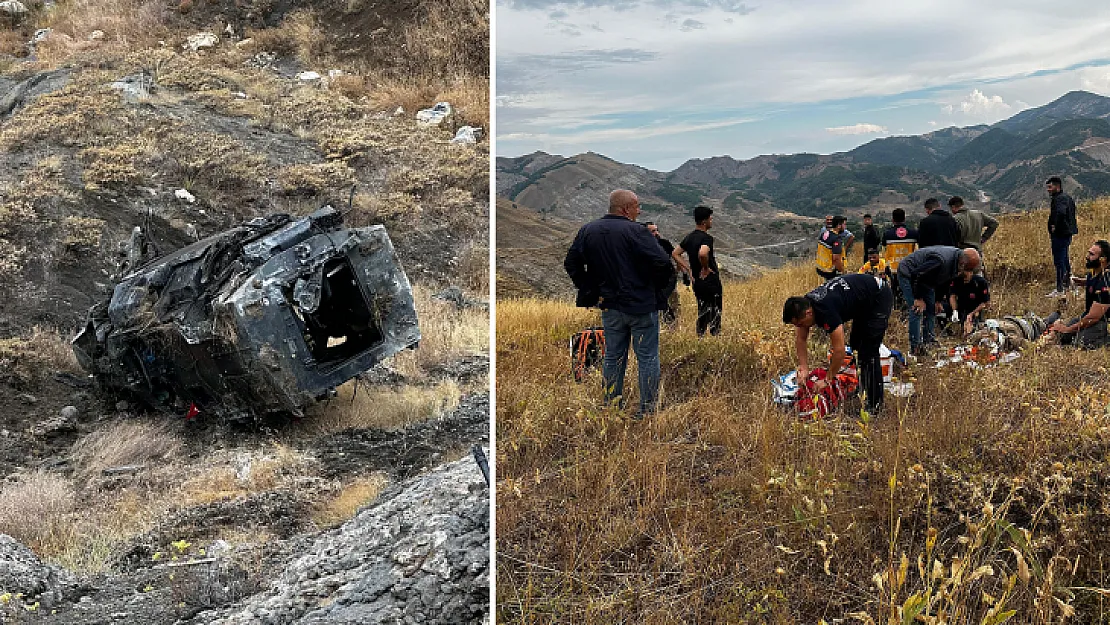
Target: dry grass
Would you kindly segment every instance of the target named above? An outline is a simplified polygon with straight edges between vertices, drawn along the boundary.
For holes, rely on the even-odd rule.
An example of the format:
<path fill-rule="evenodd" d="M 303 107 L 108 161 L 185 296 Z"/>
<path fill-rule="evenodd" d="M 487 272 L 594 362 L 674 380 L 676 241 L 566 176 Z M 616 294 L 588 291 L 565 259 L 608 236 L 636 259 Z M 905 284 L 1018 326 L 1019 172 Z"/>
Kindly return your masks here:
<path fill-rule="evenodd" d="M 77 470 L 78 477 L 86 480 L 94 478 L 107 468 L 121 466 L 156 464 L 163 465 L 171 462 L 181 456 L 183 448 L 182 440 L 166 426 L 134 421 L 119 421 L 111 425 L 90 433 L 75 444 L 72 449 L 72 458 Z"/>
<path fill-rule="evenodd" d="M 177 497 L 180 503 L 187 505 L 209 503 L 276 489 L 286 484 L 289 479 L 309 473 L 311 459 L 288 445 L 275 444 L 254 453 L 240 453 L 224 457 L 215 458 L 196 469 L 181 482 L 180 493 Z"/>
<path fill-rule="evenodd" d="M 34 327 L 28 336 L 5 339 L 0 339 L 0 379 L 4 379 L 19 386 L 33 386 L 41 382 L 56 371 L 75 372 L 81 371 L 68 341 L 56 330 Z"/>
<path fill-rule="evenodd" d="M 428 386 L 404 386 L 395 390 L 375 388 L 359 388 L 356 392 L 356 383 L 350 382 L 339 388 L 339 396 L 316 411 L 304 422 L 304 427 L 316 434 L 336 432 L 352 428 L 397 429 L 444 414 L 457 406 L 462 395 L 462 389 L 454 380 L 449 380 Z"/>
<path fill-rule="evenodd" d="M 876 623 L 931 622 L 981 623 L 1016 609 L 1012 622 L 1049 623 L 1074 610 L 1086 622 L 1105 622 L 1100 594 L 1078 588 L 1105 588 L 1106 512 L 1110 505 L 1104 489 L 1105 451 L 1110 443 L 1110 354 L 1045 348 L 1028 350 L 1013 365 L 982 371 L 918 367 L 911 373 L 918 393 L 910 399 L 888 401 L 888 414 L 878 419 L 849 414 L 817 424 L 800 424 L 769 403 L 770 378 L 793 367 L 790 327 L 781 324 L 781 301 L 818 283 L 809 266 L 777 270 L 747 282 L 726 284 L 724 331 L 715 339 L 698 340 L 693 333 L 695 301 L 685 289 L 679 329 L 662 334 L 663 412 L 643 423 L 632 422 L 614 408 L 600 408 L 600 375 L 579 386 L 571 380 L 566 344 L 573 331 L 598 323 L 597 313 L 556 301 L 504 300 L 498 304 L 498 618 L 507 622 L 686 622 L 813 623 L 841 618 Z M 1039 215 L 1004 218 L 998 237 L 988 245 L 988 267 L 998 308 L 1006 314 L 1030 309 L 1047 315 L 1053 304 L 1042 296 L 1053 274 Z M 1082 205 L 1080 249 L 1097 233 L 1110 232 L 1110 201 Z M 886 344 L 905 348 L 904 322 L 894 320 Z M 634 365 L 625 382 L 635 387 Z"/>
<path fill-rule="evenodd" d="M 57 545 L 70 541 L 72 533 L 69 520 L 77 508 L 76 493 L 70 481 L 56 474 L 38 471 L 21 477 L 18 481 L 4 485 L 0 490 L 0 532 L 11 536 L 40 554 L 53 552 Z"/>
<path fill-rule="evenodd" d="M 369 476 L 361 477 L 344 486 L 336 495 L 317 509 L 313 516 L 314 523 L 322 527 L 331 527 L 336 526 L 354 517 L 357 511 L 374 500 L 388 484 L 388 480 L 384 474 L 376 474 Z"/>
<path fill-rule="evenodd" d="M 434 292 L 428 285 L 413 285 L 413 293 L 422 336 L 419 348 L 395 355 L 391 363 L 398 371 L 407 376 L 418 379 L 423 377 L 429 368 L 454 361 L 462 357 L 489 353 L 489 312 L 477 308 L 457 309 L 454 304 L 431 298 Z M 466 292 L 466 296 L 482 299 L 487 298 L 487 293 Z"/>

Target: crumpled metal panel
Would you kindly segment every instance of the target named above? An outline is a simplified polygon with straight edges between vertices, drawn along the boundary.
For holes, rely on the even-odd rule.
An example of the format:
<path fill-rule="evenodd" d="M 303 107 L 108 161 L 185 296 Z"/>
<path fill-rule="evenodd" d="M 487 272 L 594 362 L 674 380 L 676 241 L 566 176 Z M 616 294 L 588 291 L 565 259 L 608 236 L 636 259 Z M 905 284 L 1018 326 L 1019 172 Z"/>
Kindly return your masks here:
<path fill-rule="evenodd" d="M 329 206 L 299 220 L 283 214 L 257 219 L 208 238 L 152 262 L 123 277 L 110 299 L 91 308 L 83 329 L 72 343 L 81 366 L 94 374 L 103 390 L 136 397 L 155 409 L 184 415 L 192 408 L 228 419 L 253 419 L 275 414 L 301 415 L 307 406 L 391 355 L 419 344 L 420 332 L 410 284 L 383 225 L 352 229 L 343 226 L 341 214 Z"/>

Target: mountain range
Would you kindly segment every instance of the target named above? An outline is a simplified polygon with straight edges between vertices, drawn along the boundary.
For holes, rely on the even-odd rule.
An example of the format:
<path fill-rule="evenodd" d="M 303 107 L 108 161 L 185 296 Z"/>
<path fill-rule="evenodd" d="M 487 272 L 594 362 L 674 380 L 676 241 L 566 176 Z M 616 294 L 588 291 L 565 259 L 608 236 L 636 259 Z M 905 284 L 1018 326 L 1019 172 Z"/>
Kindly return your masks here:
<path fill-rule="evenodd" d="M 737 256 L 743 264 L 774 265 L 811 247 L 790 242 L 810 236 L 823 214 L 847 214 L 850 227 L 867 211 L 883 222 L 894 208 L 903 208 L 911 218 L 923 216 L 923 199 L 961 195 L 972 208 L 997 212 L 1036 208 L 1045 203 L 1044 180 L 1056 174 L 1065 180 L 1065 188 L 1075 199 L 1110 194 L 1110 98 L 1083 91 L 1073 91 L 1044 106 L 1028 109 L 995 124 L 946 128 L 919 135 L 878 138 L 847 152 L 827 154 L 764 155 L 745 160 L 724 156 L 688 160 L 670 173 L 622 163 L 593 152 L 567 157 L 540 152 L 495 160 L 499 221 L 504 211 L 523 210 L 578 225 L 603 213 L 610 190 L 626 187 L 639 193 L 643 210 L 640 221 L 654 221 L 676 238 L 691 227 L 690 211 L 696 204 L 707 204 L 716 210 L 715 231 L 723 252 Z M 516 238 L 528 236 L 529 228 L 498 229 L 498 248 L 531 247 L 514 243 Z"/>

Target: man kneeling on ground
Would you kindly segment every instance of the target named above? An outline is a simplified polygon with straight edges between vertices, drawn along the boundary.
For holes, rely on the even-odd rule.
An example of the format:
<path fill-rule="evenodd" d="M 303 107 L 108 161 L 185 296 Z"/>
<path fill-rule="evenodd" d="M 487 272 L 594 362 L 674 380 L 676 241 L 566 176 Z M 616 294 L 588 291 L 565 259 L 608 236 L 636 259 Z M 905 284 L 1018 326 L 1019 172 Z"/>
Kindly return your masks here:
<path fill-rule="evenodd" d="M 1110 308 L 1110 278 L 1107 274 L 1107 267 L 1110 260 L 1110 243 L 1105 240 L 1097 240 L 1089 249 L 1086 258 L 1087 274 L 1085 278 L 1072 277 L 1073 284 L 1084 287 L 1086 292 L 1085 311 L 1082 317 L 1074 318 L 1067 323 L 1062 322 L 1059 311 L 1054 313 L 1046 319 L 1050 332 L 1054 333 L 1062 345 L 1074 345 L 1088 349 L 1103 347 L 1110 344 L 1110 336 L 1107 329 L 1107 312 Z"/>
<path fill-rule="evenodd" d="M 807 346 L 810 329 L 815 325 L 828 333 L 831 345 L 829 372 L 833 375 L 842 368 L 846 356 L 844 323 L 853 321 L 849 344 L 855 352 L 860 373 L 860 384 L 864 394 L 864 409 L 875 415 L 882 410 L 883 390 L 880 350 L 893 306 L 894 297 L 890 286 L 874 276 L 863 274 L 852 274 L 834 278 L 803 296 L 790 297 L 784 304 L 783 322 L 796 326 L 795 344 L 798 355 L 798 381 L 806 381 L 810 373 Z M 817 390 L 821 390 L 826 382 L 817 382 Z"/>
<path fill-rule="evenodd" d="M 949 287 L 949 307 L 951 315 L 951 323 L 962 323 L 960 336 L 964 337 L 971 333 L 975 325 L 981 321 L 983 312 L 987 307 L 990 301 L 989 284 L 984 276 L 969 270 L 963 270 L 952 282 Z"/>

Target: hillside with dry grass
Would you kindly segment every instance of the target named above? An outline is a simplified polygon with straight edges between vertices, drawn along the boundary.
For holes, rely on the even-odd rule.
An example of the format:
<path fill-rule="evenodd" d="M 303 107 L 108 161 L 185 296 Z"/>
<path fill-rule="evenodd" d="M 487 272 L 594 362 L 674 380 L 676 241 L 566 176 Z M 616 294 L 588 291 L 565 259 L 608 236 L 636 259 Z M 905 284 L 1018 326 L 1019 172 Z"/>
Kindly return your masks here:
<path fill-rule="evenodd" d="M 662 411 L 640 423 L 614 408 L 602 408 L 600 372 L 583 384 L 574 384 L 566 347 L 573 332 L 601 322 L 596 310 L 576 309 L 570 301 L 515 299 L 497 303 L 498 620 L 517 623 L 713 622 L 730 623 L 1104 623 L 1110 616 L 1107 563 L 1110 503 L 1106 480 L 1110 433 L 1110 354 L 1037 346 L 1011 364 L 982 370 L 916 365 L 903 376 L 917 387 L 912 398 L 890 398 L 883 416 L 841 413 L 824 421 L 804 424 L 772 403 L 770 380 L 794 367 L 792 328 L 781 323 L 782 301 L 819 284 L 811 267 L 800 264 L 725 285 L 723 331 L 719 338 L 698 340 L 694 331 L 695 301 L 684 289 L 679 328 L 661 333 Z M 1055 303 L 1043 297 L 1055 280 L 1041 213 L 1007 216 L 985 251 L 994 314 L 1050 313 Z M 1080 205 L 1080 233 L 1072 247 L 1074 267 L 1090 240 L 1110 234 L 1110 199 Z M 905 323 L 894 315 L 886 344 L 905 350 L 908 341 Z M 1081 313 L 1082 299 L 1068 306 Z"/>
<path fill-rule="evenodd" d="M 0 530 L 32 552 L 0 551 L 0 562 L 35 560 L 43 576 L 0 573 L 0 622 L 213 622 L 201 613 L 244 606 L 315 542 L 349 531 L 360 509 L 389 508 L 412 482 L 437 466 L 469 456 L 471 445 L 488 441 L 488 290 L 489 142 L 451 142 L 460 127 L 489 128 L 489 5 L 473 1 L 410 0 L 383 4 L 351 0 L 27 0 L 22 18 L 0 20 L 0 413 Z M 120 270 L 120 245 L 138 225 L 161 254 L 255 217 L 275 213 L 305 215 L 329 203 L 343 210 L 349 227 L 385 224 L 413 286 L 423 339 L 418 350 L 397 355 L 297 422 L 245 428 L 148 412 L 141 406 L 97 393 L 77 364 L 68 343 L 91 305 L 110 295 Z M 478 524 L 489 497 L 472 462 L 469 469 L 437 473 L 475 482 L 439 501 Z M 292 623 L 340 596 L 323 586 L 310 606 L 295 605 L 281 617 Z M 417 111 L 447 101 L 453 112 L 437 124 L 418 124 Z M 486 564 L 451 554 L 447 571 L 461 566 L 480 582 Z M 405 551 L 437 559 L 442 542 L 418 542 Z M 485 597 L 485 587 L 466 587 L 442 595 Z M 454 303 L 433 296 L 452 285 L 465 295 Z"/>

